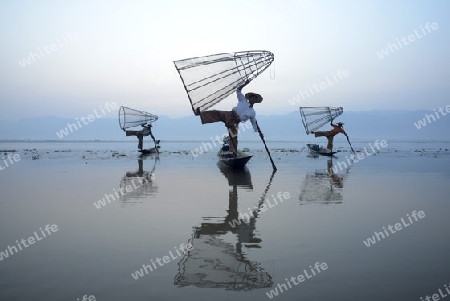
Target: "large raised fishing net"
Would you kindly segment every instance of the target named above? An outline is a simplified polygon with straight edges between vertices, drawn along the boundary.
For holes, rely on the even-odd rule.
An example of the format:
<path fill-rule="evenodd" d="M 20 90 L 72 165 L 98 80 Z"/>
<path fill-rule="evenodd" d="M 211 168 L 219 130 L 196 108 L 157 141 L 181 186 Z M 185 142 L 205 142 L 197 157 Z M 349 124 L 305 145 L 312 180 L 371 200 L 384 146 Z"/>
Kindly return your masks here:
<path fill-rule="evenodd" d="M 343 107 L 300 107 L 300 112 L 302 119 L 303 124 L 305 128 L 307 134 L 309 134 L 313 131 L 315 131 L 324 125 L 328 123 L 343 113 Z"/>
<path fill-rule="evenodd" d="M 125 131 L 128 127 L 129 128 L 142 125 L 144 126 L 157 120 L 158 116 L 150 113 L 133 109 L 127 107 L 121 106 L 119 110 L 119 120 L 120 128 Z"/>
<path fill-rule="evenodd" d="M 274 59 L 274 55 L 268 51 L 244 51 L 246 52 L 225 53 L 174 61 L 175 66 L 178 71 L 188 96 L 194 112 L 198 108 L 202 111 L 206 110 L 236 91 L 236 89 L 247 81 L 251 81 L 264 71 L 271 64 Z"/>

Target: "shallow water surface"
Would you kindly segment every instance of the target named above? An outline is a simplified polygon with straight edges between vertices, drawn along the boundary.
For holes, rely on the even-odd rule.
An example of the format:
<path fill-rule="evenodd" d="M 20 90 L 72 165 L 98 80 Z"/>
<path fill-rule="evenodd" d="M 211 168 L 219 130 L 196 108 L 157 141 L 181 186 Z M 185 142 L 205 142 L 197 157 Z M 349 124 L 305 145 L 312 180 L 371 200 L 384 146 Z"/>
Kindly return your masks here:
<path fill-rule="evenodd" d="M 84 295 L 93 295 L 98 300 L 201 300 L 262 300 L 271 298 L 280 300 L 417 300 L 436 293 L 450 282 L 450 265 L 446 258 L 450 251 L 447 233 L 449 226 L 450 161 L 448 155 L 439 155 L 439 147 L 423 151 L 421 145 L 393 146 L 348 167 L 330 173 L 331 168 L 351 154 L 344 149 L 335 158 L 311 157 L 304 149 L 284 144 L 272 144 L 272 155 L 278 168 L 275 173 L 262 147 L 249 148 L 254 156 L 243 171 L 233 171 L 218 164 L 213 151 L 194 158 L 188 151 L 195 144 L 171 145 L 158 155 L 140 157 L 122 145 L 106 144 L 67 146 L 49 143 L 32 148 L 18 144 L 1 146 L 2 150 L 13 147 L 22 159 L 1 171 L 0 231 L 0 300 L 81 300 Z M 20 240 L 35 236 L 35 231 L 41 239 L 19 250 Z M 57 225 L 57 232 L 46 233 L 45 225 Z M 394 233 L 387 228 L 400 222 L 402 228 Z M 375 244 L 365 245 L 373 235 Z M 418 211 L 423 211 L 423 218 L 416 217 Z M 328 268 L 319 269 L 322 262 Z M 361 150 L 363 144 L 353 146 Z"/>

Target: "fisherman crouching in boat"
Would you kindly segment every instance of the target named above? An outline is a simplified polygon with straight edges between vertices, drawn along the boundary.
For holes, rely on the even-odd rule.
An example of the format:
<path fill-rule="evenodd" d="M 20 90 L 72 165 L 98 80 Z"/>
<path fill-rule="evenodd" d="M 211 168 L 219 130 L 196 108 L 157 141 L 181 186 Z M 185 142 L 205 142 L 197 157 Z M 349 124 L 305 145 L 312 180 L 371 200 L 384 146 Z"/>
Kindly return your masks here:
<path fill-rule="evenodd" d="M 347 135 L 343 128 L 344 123 L 340 122 L 337 123 L 337 125 L 333 124 L 333 120 L 331 120 L 330 124 L 333 128 L 332 130 L 328 131 L 315 131 L 317 132 L 312 131 L 310 132 L 315 134 L 315 137 L 319 137 L 324 136 L 326 137 L 328 141 L 327 148 L 331 152 L 332 152 L 333 146 L 333 142 L 334 136 L 335 136 L 340 133 L 344 134 L 346 137 Z"/>
<path fill-rule="evenodd" d="M 230 111 L 225 111 L 213 110 L 200 112 L 200 108 L 195 109 L 195 115 L 200 116 L 202 124 L 211 123 L 222 121 L 228 129 L 230 141 L 229 142 L 229 148 L 235 158 L 237 157 L 238 133 L 238 126 L 239 122 L 245 122 L 249 119 L 251 121 L 254 131 L 259 133 L 256 118 L 256 113 L 253 107 L 255 103 L 261 103 L 263 99 L 261 95 L 251 92 L 247 93 L 243 95 L 241 90 L 249 83 L 248 79 L 242 86 L 238 87 L 236 92 L 238 100 L 238 104 Z M 263 137 L 261 131 L 260 133 L 261 137 Z"/>

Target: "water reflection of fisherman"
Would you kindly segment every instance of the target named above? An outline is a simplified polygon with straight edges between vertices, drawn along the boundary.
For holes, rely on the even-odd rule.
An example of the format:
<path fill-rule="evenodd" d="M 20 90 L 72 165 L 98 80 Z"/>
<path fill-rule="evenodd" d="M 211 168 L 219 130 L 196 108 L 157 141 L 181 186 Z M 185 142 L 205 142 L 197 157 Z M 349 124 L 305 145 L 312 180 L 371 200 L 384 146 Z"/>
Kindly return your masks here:
<path fill-rule="evenodd" d="M 341 195 L 344 182 L 344 177 L 341 175 L 334 172 L 332 159 L 327 160 L 327 161 L 327 166 L 326 170 L 323 169 L 307 174 L 299 196 L 301 204 L 313 203 L 328 204 L 341 204 L 343 199 L 342 194 Z"/>
<path fill-rule="evenodd" d="M 238 188 L 252 189 L 251 177 L 247 169 L 235 173 L 227 169 L 220 169 L 227 178 L 230 186 L 228 208 L 226 217 L 220 222 L 209 221 L 201 223 L 200 227 L 195 227 L 192 242 L 193 250 L 179 262 L 179 273 L 175 276 L 174 283 L 179 286 L 193 285 L 204 288 L 222 288 L 241 291 L 269 287 L 273 285 L 272 276 L 262 267 L 261 263 L 249 260 L 242 251 L 243 243 L 247 247 L 253 247 L 262 240 L 255 237 L 257 210 L 250 214 L 248 220 L 239 219 L 238 204 Z M 236 235 L 238 241 L 234 248 L 232 243 L 226 241 L 225 235 L 230 232 Z"/>
<path fill-rule="evenodd" d="M 236 245 L 236 251 L 241 254 L 242 250 L 242 244 L 252 244 L 250 245 L 245 245 L 248 247 L 261 247 L 258 245 L 254 245 L 262 242 L 260 238 L 255 237 L 256 223 L 256 219 L 258 216 L 258 212 L 255 208 L 250 214 L 248 220 L 241 219 L 237 208 L 238 206 L 237 191 L 234 185 L 232 192 L 230 191 L 229 205 L 228 214 L 225 219 L 225 223 L 230 226 L 229 231 L 237 235 L 238 241 Z"/>
<path fill-rule="evenodd" d="M 343 187 L 343 178 L 340 176 L 334 173 L 332 160 L 331 159 L 327 161 L 327 167 L 328 173 L 330 176 L 332 183 L 332 185 L 336 187 L 341 188 Z"/>
<path fill-rule="evenodd" d="M 210 223 L 212 222 L 202 223 L 200 227 L 196 227 L 195 236 L 198 238 L 203 235 L 222 235 L 230 232 L 237 235 L 236 251 L 240 254 L 242 253 L 242 244 L 251 244 L 250 247 L 256 247 L 253 244 L 257 244 L 261 242 L 260 238 L 255 237 L 257 211 L 255 210 L 248 220 L 240 218 L 237 208 L 238 207 L 237 200 L 237 193 L 235 189 L 230 191 L 229 206 L 227 211 L 227 215 L 222 223 Z"/>
<path fill-rule="evenodd" d="M 230 232 L 237 235 L 238 241 L 236 247 L 238 253 L 241 253 L 241 248 L 242 244 L 256 244 L 261 242 L 261 239 L 255 237 L 256 219 L 258 216 L 258 212 L 257 208 L 248 214 L 246 213 L 240 216 L 238 209 L 238 187 L 241 188 L 253 189 L 250 173 L 249 173 L 247 168 L 240 171 L 232 171 L 225 167 L 221 166 L 221 171 L 226 177 L 231 188 L 229 191 L 229 200 L 227 214 L 223 223 L 203 223 L 196 233 L 200 234 L 223 234 Z M 248 219 L 241 219 L 242 216 L 248 217 Z"/>
<path fill-rule="evenodd" d="M 155 178 L 155 174 L 156 164 L 157 160 L 159 160 L 159 156 L 155 156 L 155 160 L 153 168 L 149 171 L 144 170 L 143 165 L 143 160 L 138 158 L 138 170 L 133 172 L 131 171 L 126 172 L 125 176 L 122 177 L 120 184 L 121 191 L 127 191 L 122 196 L 121 200 L 125 203 L 133 199 L 133 200 L 140 199 L 144 195 L 153 195 L 157 193 L 158 189 L 154 182 Z"/>
<path fill-rule="evenodd" d="M 136 177 L 137 178 L 141 178 L 145 181 L 148 182 L 154 179 L 154 174 L 153 172 L 155 168 L 155 165 L 152 170 L 153 171 L 148 172 L 143 170 L 143 160 L 139 159 L 138 162 L 138 170 L 134 172 L 126 172 L 126 178 L 132 178 Z M 156 165 L 156 160 L 155 163 Z"/>

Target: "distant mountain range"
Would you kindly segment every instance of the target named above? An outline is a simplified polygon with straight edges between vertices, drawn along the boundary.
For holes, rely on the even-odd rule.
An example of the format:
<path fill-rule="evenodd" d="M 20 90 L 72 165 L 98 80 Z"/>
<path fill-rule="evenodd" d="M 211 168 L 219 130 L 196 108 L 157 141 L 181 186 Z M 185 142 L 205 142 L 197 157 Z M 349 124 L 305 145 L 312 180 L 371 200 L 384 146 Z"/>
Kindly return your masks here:
<path fill-rule="evenodd" d="M 335 122 L 341 121 L 345 123 L 344 128 L 353 141 L 373 140 L 377 139 L 419 141 L 427 140 L 434 141 L 450 141 L 450 117 L 434 111 L 348 111 L 338 117 Z M 17 122 L 10 122 L 0 121 L 0 140 L 104 140 L 129 141 L 135 137 L 125 137 L 124 132 L 120 129 L 117 118 L 98 118 L 90 122 L 49 116 L 45 117 L 23 119 Z M 166 140 L 184 140 L 207 141 L 226 133 L 226 128 L 222 123 L 208 124 L 202 125 L 198 117 L 192 116 L 173 119 L 165 116 L 159 116 L 158 120 L 154 123 L 153 132 L 157 139 Z M 313 135 L 307 136 L 304 129 L 299 112 L 282 115 L 257 116 L 258 122 L 267 141 L 298 141 L 313 140 Z M 248 128 L 242 132 L 240 138 L 248 140 L 259 140 L 259 137 L 248 123 Z M 329 130 L 329 126 L 325 125 L 322 130 Z"/>

